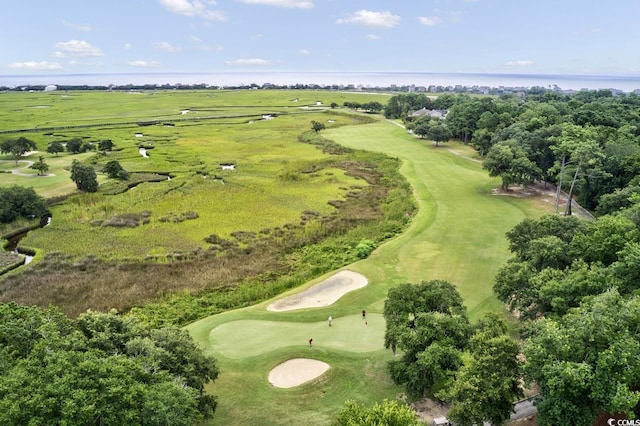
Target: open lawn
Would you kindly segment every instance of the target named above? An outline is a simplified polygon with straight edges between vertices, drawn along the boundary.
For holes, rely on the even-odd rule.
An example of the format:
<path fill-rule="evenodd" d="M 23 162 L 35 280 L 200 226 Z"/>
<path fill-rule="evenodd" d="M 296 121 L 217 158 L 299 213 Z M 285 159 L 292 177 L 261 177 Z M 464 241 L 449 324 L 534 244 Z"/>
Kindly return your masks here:
<path fill-rule="evenodd" d="M 488 177 L 478 161 L 468 157 L 468 147 L 446 145 L 435 148 L 430 142 L 413 138 L 393 123 L 381 121 L 373 124 L 337 128 L 323 132 L 324 136 L 348 147 L 385 153 L 403 161 L 401 171 L 413 186 L 419 205 L 419 212 L 405 233 L 381 246 L 366 259 L 351 265 L 349 269 L 365 275 L 370 282 L 366 287 L 350 292 L 329 307 L 281 312 L 268 312 L 267 307 L 272 301 L 206 318 L 187 327 L 196 340 L 220 361 L 221 376 L 209 389 L 219 397 L 219 407 L 211 424 L 227 425 L 282 424 L 329 425 L 347 398 L 369 405 L 385 398 L 394 398 L 402 391 L 390 382 L 385 369 L 386 362 L 391 359 L 391 353 L 383 348 L 384 323 L 380 315 L 388 289 L 402 282 L 416 283 L 423 280 L 444 279 L 458 286 L 473 321 L 488 311 L 502 312 L 502 306 L 492 294 L 493 278 L 497 269 L 509 256 L 505 233 L 524 218 L 541 214 L 540 206 L 527 200 L 491 195 L 491 189 L 499 184 L 499 180 Z M 267 380 L 270 369 L 287 360 L 300 357 L 313 358 L 327 363 L 332 367 L 316 380 L 295 388 L 277 390 Z M 366 309 L 372 321 L 365 327 L 358 315 L 361 309 Z M 318 344 L 312 349 L 305 343 L 311 337 Z M 329 328 L 326 320 L 331 314 L 334 326 Z M 322 280 L 318 279 L 302 287 L 307 288 Z M 367 329 L 360 334 L 357 327 Z"/>

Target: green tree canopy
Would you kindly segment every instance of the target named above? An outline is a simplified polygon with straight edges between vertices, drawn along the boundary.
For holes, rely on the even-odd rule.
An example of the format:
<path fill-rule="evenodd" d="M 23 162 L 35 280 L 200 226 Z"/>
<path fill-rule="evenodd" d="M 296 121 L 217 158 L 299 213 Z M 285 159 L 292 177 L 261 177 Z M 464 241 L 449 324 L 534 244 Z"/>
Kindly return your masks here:
<path fill-rule="evenodd" d="M 0 187 L 0 223 L 9 223 L 21 217 L 27 219 L 40 218 L 47 214 L 48 210 L 44 199 L 36 193 L 32 187 L 24 187 L 15 185 L 10 187 Z"/>
<path fill-rule="evenodd" d="M 352 400 L 348 400 L 340 412 L 337 419 L 336 426 L 419 426 L 424 424 L 418 421 L 416 414 L 410 407 L 405 404 L 395 401 L 384 400 L 382 403 L 376 403 L 371 407 L 366 407 L 358 404 Z"/>
<path fill-rule="evenodd" d="M 389 362 L 388 367 L 392 378 L 396 383 L 404 385 L 409 395 L 416 398 L 433 393 L 434 389 L 442 386 L 451 379 L 462 363 L 461 353 L 467 343 L 471 330 L 460 295 L 453 285 L 445 281 L 434 280 L 417 284 L 403 284 L 391 289 L 385 302 L 384 315 L 386 320 L 385 347 L 393 349 L 394 355 L 397 347 L 402 351 L 400 358 Z"/>
<path fill-rule="evenodd" d="M 72 139 L 67 141 L 66 144 L 66 148 L 68 152 L 75 154 L 82 152 L 82 146 L 83 144 L 82 139 L 78 138 L 74 138 Z"/>
<path fill-rule="evenodd" d="M 126 179 L 127 174 L 125 170 L 117 160 L 113 160 L 106 163 L 103 168 L 103 172 L 107 174 L 111 178 L 121 178 L 125 177 Z"/>
<path fill-rule="evenodd" d="M 38 161 L 31 165 L 29 168 L 34 169 L 38 171 L 38 175 L 44 175 L 49 168 L 49 165 L 45 162 L 43 157 L 41 156 L 40 156 Z"/>
<path fill-rule="evenodd" d="M 493 425 L 505 424 L 510 418 L 514 402 L 524 395 L 520 385 L 521 369 L 521 364 L 518 358 L 520 351 L 519 343 L 507 335 L 507 327 L 505 321 L 495 314 L 488 314 L 479 323 L 469 345 L 471 357 L 471 361 L 461 368 L 452 386 L 444 392 L 451 401 L 452 405 L 447 417 L 457 425 L 464 426 L 471 426 L 488 422 Z"/>
<path fill-rule="evenodd" d="M 76 322 L 67 318 L 54 308 L 44 310 L 12 304 L 0 304 L 0 362 L 4 368 L 0 371 L 0 424 L 59 424 L 76 425 L 95 424 L 162 425 L 167 424 L 192 425 L 211 415 L 215 407 L 215 399 L 204 393 L 204 385 L 217 377 L 218 371 L 215 360 L 204 355 L 185 331 L 173 328 L 154 330 L 143 327 L 131 318 L 123 318 L 113 313 L 103 314 L 89 312 L 81 315 Z"/>
<path fill-rule="evenodd" d="M 53 154 L 57 156 L 60 152 L 64 152 L 64 147 L 61 142 L 55 141 L 49 144 L 47 148 L 47 152 L 51 154 Z"/>
<path fill-rule="evenodd" d="M 0 142 L 0 152 L 9 154 L 13 155 L 17 166 L 18 160 L 26 153 L 37 148 L 35 142 L 25 137 L 20 137 L 16 139 L 10 139 Z"/>
<path fill-rule="evenodd" d="M 428 128 L 427 137 L 431 140 L 436 141 L 436 147 L 442 142 L 448 142 L 452 137 L 452 133 L 447 126 L 443 123 L 437 123 L 437 122 Z"/>
<path fill-rule="evenodd" d="M 482 167 L 488 171 L 490 176 L 500 176 L 502 179 L 502 188 L 507 190 L 509 185 L 514 184 L 520 184 L 527 185 L 533 183 L 541 174 L 541 170 L 528 157 L 524 149 L 518 145 L 517 141 L 509 140 L 493 145 L 486 156 Z"/>
<path fill-rule="evenodd" d="M 536 404 L 538 408 L 538 423 L 542 426 L 548 425 L 577 424 L 591 425 L 600 412 L 624 413 L 635 418 L 640 396 L 640 330 L 637 325 L 640 314 L 640 301 L 637 296 L 625 300 L 616 290 L 610 290 L 586 302 L 579 308 L 558 319 L 542 319 L 533 325 L 531 337 L 525 345 L 526 363 L 525 369 L 528 379 L 536 382 L 540 387 L 542 395 Z"/>
<path fill-rule="evenodd" d="M 71 174 L 70 178 L 75 182 L 78 189 L 87 192 L 96 192 L 98 188 L 97 176 L 95 171 L 93 167 L 89 165 L 83 164 L 76 160 L 73 160 L 71 168 Z"/>
<path fill-rule="evenodd" d="M 103 152 L 110 151 L 113 149 L 114 144 L 112 140 L 108 139 L 106 140 L 101 140 L 98 145 L 98 149 Z"/>

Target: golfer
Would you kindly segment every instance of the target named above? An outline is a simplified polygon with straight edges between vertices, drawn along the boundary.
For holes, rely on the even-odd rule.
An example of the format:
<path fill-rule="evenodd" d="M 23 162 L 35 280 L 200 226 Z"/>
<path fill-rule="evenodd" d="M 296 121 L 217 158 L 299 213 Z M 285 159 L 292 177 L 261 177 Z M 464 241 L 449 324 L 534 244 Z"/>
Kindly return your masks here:
<path fill-rule="evenodd" d="M 331 314 L 328 318 L 328 325 L 331 326 L 332 324 L 332 318 Z"/>

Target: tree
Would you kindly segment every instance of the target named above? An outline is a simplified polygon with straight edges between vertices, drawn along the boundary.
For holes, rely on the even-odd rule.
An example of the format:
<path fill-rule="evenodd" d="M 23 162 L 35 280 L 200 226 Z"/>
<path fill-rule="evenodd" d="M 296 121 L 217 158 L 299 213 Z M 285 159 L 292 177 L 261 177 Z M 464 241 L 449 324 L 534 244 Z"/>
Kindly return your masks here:
<path fill-rule="evenodd" d="M 362 105 L 363 109 L 370 113 L 378 113 L 383 110 L 383 106 L 380 102 L 374 101 L 373 102 L 369 102 Z"/>
<path fill-rule="evenodd" d="M 28 188 L 15 185 L 10 187 L 0 188 L 0 223 L 10 223 L 21 217 L 27 219 L 40 218 L 47 214 L 48 210 L 44 199 L 36 193 L 34 189 L 30 187 Z"/>
<path fill-rule="evenodd" d="M 6 140 L 0 143 L 0 152 L 10 154 L 14 156 L 15 161 L 16 165 L 17 165 L 20 158 L 26 153 L 37 148 L 36 144 L 31 140 L 24 137 L 18 137 L 20 138 Z"/>
<path fill-rule="evenodd" d="M 66 148 L 68 152 L 75 154 L 82 152 L 82 146 L 83 144 L 81 139 L 79 138 L 74 138 L 66 142 Z"/>
<path fill-rule="evenodd" d="M 541 391 L 541 396 L 536 403 L 538 410 L 538 425 L 571 425 L 578 424 L 591 425 L 601 412 L 625 413 L 633 419 L 638 414 L 634 412 L 640 399 L 640 356 L 640 330 L 637 325 L 640 314 L 640 299 L 636 296 L 625 299 L 615 290 L 610 290 L 589 300 L 559 319 L 541 319 L 534 324 L 524 350 L 526 357 L 525 373 L 528 380 L 537 382 Z"/>
<path fill-rule="evenodd" d="M 162 329 L 147 329 L 131 318 L 124 318 L 114 313 L 103 314 L 87 312 L 74 321 L 67 318 L 54 308 L 43 310 L 33 307 L 25 307 L 13 304 L 0 304 L 0 357 L 4 366 L 0 373 L 0 424 L 80 424 L 185 425 L 198 424 L 211 415 L 215 407 L 215 398 L 204 393 L 203 386 L 217 377 L 218 371 L 215 359 L 205 356 L 186 331 L 174 328 Z"/>
<path fill-rule="evenodd" d="M 500 176 L 502 179 L 502 189 L 508 189 L 509 184 L 521 184 L 526 185 L 534 182 L 541 174 L 540 170 L 527 156 L 525 151 L 520 147 L 516 141 L 511 140 L 499 142 L 491 147 L 483 163 L 483 168 L 488 171 L 490 176 Z"/>
<path fill-rule="evenodd" d="M 49 168 L 48 164 L 45 163 L 43 158 L 44 157 L 40 156 L 38 161 L 31 165 L 30 168 L 38 171 L 38 175 L 44 175 Z"/>
<path fill-rule="evenodd" d="M 103 168 L 103 172 L 107 173 L 110 178 L 126 178 L 127 173 L 117 160 L 113 160 L 106 163 Z"/>
<path fill-rule="evenodd" d="M 452 137 L 452 133 L 449 129 L 445 124 L 438 123 L 434 125 L 430 126 L 427 132 L 427 137 L 431 140 L 436 141 L 436 148 L 439 144 L 439 142 L 445 142 L 449 141 Z"/>
<path fill-rule="evenodd" d="M 430 118 L 425 117 L 415 121 L 410 127 L 414 134 L 420 138 L 424 138 L 428 133 L 431 126 Z"/>
<path fill-rule="evenodd" d="M 325 124 L 314 120 L 310 123 L 312 123 L 312 130 L 315 132 L 320 132 L 320 131 L 325 129 Z"/>
<path fill-rule="evenodd" d="M 101 140 L 98 145 L 98 149 L 104 153 L 106 153 L 106 151 L 111 151 L 114 145 L 112 140 L 108 139 L 106 140 Z"/>
<path fill-rule="evenodd" d="M 583 233 L 576 234 L 571 243 L 572 251 L 588 262 L 599 262 L 607 266 L 618 260 L 618 253 L 621 252 L 628 243 L 640 242 L 640 231 L 631 220 L 621 215 L 608 215 L 600 217 L 597 221 L 590 222 Z"/>
<path fill-rule="evenodd" d="M 405 328 L 411 325 L 410 318 L 415 318 L 416 314 L 427 312 L 438 312 L 453 315 L 466 315 L 466 309 L 462 303 L 462 298 L 456 288 L 448 282 L 439 280 L 423 281 L 418 284 L 405 283 L 390 289 L 384 304 L 383 314 L 386 320 L 385 341 L 385 348 L 391 348 L 394 352 L 398 342 L 398 338 Z"/>
<path fill-rule="evenodd" d="M 596 139 L 595 131 L 591 128 L 584 128 L 576 125 L 564 123 L 562 127 L 562 134 L 552 139 L 557 142 L 556 152 L 559 157 L 558 167 L 560 168 L 557 199 L 559 196 L 563 183 L 563 179 L 570 177 L 570 186 L 567 198 L 567 206 L 565 212 L 566 217 L 572 215 L 572 202 L 575 189 L 579 179 L 584 173 L 600 167 L 602 158 L 604 157 L 602 150 Z"/>
<path fill-rule="evenodd" d="M 419 398 L 426 394 L 432 394 L 435 389 L 443 386 L 450 380 L 462 364 L 462 351 L 467 343 L 470 332 L 470 327 L 461 298 L 455 287 L 445 281 L 434 280 L 416 285 L 404 284 L 391 289 L 385 302 L 384 313 L 387 324 L 385 335 L 385 347 L 390 348 L 395 352 L 396 347 L 402 350 L 402 356 L 389 362 L 388 367 L 391 376 L 395 383 L 404 385 L 410 397 Z"/>
<path fill-rule="evenodd" d="M 471 361 L 460 370 L 451 388 L 444 392 L 451 401 L 452 405 L 447 417 L 457 425 L 466 426 L 471 426 L 488 422 L 493 425 L 501 425 L 508 421 L 513 410 L 513 403 L 523 395 L 520 383 L 520 364 L 518 357 L 520 351 L 518 342 L 507 335 L 507 327 L 505 321 L 495 314 L 488 314 L 480 322 L 470 342 Z"/>
<path fill-rule="evenodd" d="M 422 423 L 418 421 L 416 414 L 410 407 L 405 404 L 395 401 L 384 400 L 382 403 L 375 403 L 372 407 L 368 408 L 358 404 L 352 400 L 348 400 L 338 415 L 336 426 L 420 426 Z"/>
<path fill-rule="evenodd" d="M 56 156 L 61 152 L 64 152 L 64 147 L 60 142 L 56 141 L 54 141 L 49 144 L 47 148 L 47 152 Z"/>
<path fill-rule="evenodd" d="M 83 164 L 76 160 L 73 160 L 71 168 L 71 174 L 70 178 L 75 182 L 78 189 L 87 192 L 96 192 L 98 188 L 97 176 L 95 170 L 91 166 Z"/>

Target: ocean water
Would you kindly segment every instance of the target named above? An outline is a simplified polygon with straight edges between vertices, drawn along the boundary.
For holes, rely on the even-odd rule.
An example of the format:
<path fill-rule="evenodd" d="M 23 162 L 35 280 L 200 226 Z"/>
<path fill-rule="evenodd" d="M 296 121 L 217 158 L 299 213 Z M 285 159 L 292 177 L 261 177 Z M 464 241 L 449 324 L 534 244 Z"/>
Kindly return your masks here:
<path fill-rule="evenodd" d="M 629 92 L 640 90 L 640 75 L 573 75 L 551 74 L 505 74 L 473 73 L 431 73 L 409 72 L 214 72 L 208 73 L 126 73 L 60 74 L 0 75 L 0 86 L 17 87 L 24 85 L 80 85 L 173 84 L 202 84 L 218 86 L 245 85 L 270 83 L 280 85 L 311 84 L 326 85 L 349 85 L 369 87 L 410 86 L 455 86 L 522 87 L 526 88 L 536 86 L 548 88 L 557 87 L 564 90 L 581 90 L 614 89 Z"/>

